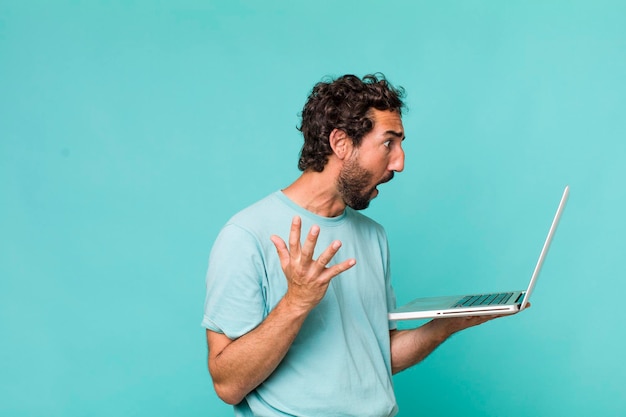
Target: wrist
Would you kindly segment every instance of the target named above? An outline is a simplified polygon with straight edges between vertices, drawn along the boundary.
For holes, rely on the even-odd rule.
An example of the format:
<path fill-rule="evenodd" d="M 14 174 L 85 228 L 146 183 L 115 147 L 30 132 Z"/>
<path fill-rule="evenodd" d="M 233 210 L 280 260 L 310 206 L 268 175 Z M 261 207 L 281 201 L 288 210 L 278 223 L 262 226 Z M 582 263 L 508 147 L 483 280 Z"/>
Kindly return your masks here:
<path fill-rule="evenodd" d="M 428 326 L 433 338 L 441 343 L 457 332 L 451 325 L 452 324 L 449 319 L 434 319 L 425 325 Z"/>
<path fill-rule="evenodd" d="M 281 301 L 282 305 L 286 311 L 285 312 L 287 315 L 295 317 L 306 317 L 313 308 L 295 299 L 287 292 Z"/>

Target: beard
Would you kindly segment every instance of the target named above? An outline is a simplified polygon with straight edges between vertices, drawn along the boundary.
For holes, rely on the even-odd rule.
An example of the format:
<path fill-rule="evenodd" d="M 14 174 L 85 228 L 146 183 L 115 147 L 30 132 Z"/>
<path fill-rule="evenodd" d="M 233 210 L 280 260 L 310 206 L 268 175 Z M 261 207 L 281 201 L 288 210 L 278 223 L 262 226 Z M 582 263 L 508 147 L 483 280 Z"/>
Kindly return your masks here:
<path fill-rule="evenodd" d="M 366 209 L 369 205 L 377 186 L 382 183 L 390 181 L 394 175 L 392 171 L 381 181 L 374 186 L 370 186 L 374 176 L 371 172 L 359 165 L 358 161 L 356 157 L 352 157 L 346 162 L 339 175 L 337 182 L 337 188 L 346 205 L 355 210 L 361 210 Z"/>

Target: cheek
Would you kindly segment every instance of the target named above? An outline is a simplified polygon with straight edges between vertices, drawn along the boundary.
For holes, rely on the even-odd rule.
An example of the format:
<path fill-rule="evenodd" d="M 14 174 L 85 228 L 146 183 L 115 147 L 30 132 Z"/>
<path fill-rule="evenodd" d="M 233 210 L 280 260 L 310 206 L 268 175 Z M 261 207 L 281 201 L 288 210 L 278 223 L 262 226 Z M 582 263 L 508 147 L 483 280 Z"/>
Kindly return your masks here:
<path fill-rule="evenodd" d="M 388 149 L 384 148 L 385 149 L 373 149 L 369 152 L 361 153 L 358 163 L 361 168 L 373 175 L 375 179 L 384 175 L 388 170 L 391 154 Z"/>
<path fill-rule="evenodd" d="M 381 156 L 371 163 L 371 170 L 374 172 L 380 173 L 384 173 L 389 170 L 388 169 L 390 162 L 390 155 L 391 154 L 387 153 L 386 154 Z"/>

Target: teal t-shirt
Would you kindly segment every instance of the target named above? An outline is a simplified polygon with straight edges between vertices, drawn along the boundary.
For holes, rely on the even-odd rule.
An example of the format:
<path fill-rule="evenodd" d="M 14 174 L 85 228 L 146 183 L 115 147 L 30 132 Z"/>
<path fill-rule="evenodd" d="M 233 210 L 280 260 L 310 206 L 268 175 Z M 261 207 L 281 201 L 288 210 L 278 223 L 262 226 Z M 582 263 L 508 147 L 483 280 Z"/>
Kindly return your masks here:
<path fill-rule="evenodd" d="M 349 208 L 340 216 L 333 218 L 321 217 L 303 209 L 278 191 L 235 215 L 222 229 L 212 248 L 206 280 L 207 290 L 202 326 L 235 339 L 247 333 L 261 323 L 286 292 L 287 284 L 277 253 L 269 237 L 274 233 L 287 242 L 292 218 L 298 214 L 302 219 L 302 238 L 315 223 L 320 227 L 315 258 L 337 238 L 343 244 L 330 265 L 354 257 L 358 263 L 332 280 L 325 296 L 309 315 L 283 361 L 266 380 L 235 407 L 235 416 L 393 416 L 398 412 L 392 385 L 389 330 L 395 327 L 387 318 L 388 311 L 395 307 L 395 297 L 391 286 L 388 247 L 384 229 L 371 219 Z"/>

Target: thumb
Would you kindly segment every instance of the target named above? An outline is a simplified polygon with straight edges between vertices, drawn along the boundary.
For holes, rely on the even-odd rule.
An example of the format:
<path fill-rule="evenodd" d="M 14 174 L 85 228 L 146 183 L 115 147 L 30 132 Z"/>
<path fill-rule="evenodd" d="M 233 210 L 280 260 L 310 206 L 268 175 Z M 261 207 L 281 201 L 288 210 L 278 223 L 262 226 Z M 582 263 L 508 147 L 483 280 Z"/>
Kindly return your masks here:
<path fill-rule="evenodd" d="M 290 259 L 290 255 L 286 244 L 280 237 L 276 235 L 271 235 L 270 239 L 274 245 L 277 251 L 280 262 L 283 269 L 289 264 Z"/>

